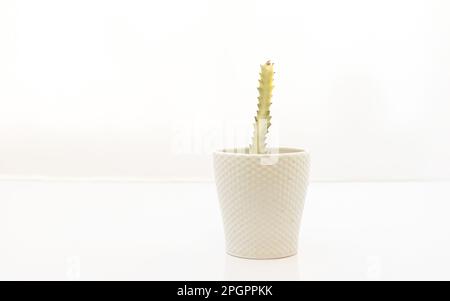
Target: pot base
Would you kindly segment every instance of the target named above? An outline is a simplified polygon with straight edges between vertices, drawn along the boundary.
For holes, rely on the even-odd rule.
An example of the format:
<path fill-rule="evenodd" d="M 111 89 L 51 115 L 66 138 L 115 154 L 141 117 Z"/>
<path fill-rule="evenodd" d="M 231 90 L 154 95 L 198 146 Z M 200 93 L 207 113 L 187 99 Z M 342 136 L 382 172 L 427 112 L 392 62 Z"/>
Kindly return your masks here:
<path fill-rule="evenodd" d="M 227 254 L 234 257 L 242 259 L 251 260 L 272 260 L 283 259 L 291 257 L 297 255 L 297 252 L 288 255 L 284 255 L 272 257 L 271 256 L 267 257 L 249 256 L 234 254 L 227 251 L 226 252 Z"/>

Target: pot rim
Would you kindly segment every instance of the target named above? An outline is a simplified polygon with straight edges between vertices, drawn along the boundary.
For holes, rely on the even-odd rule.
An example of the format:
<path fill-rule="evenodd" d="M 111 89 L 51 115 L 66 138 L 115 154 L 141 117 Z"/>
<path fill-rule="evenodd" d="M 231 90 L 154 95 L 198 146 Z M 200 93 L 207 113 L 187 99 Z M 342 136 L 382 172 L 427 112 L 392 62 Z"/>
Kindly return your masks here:
<path fill-rule="evenodd" d="M 222 149 L 214 151 L 215 156 L 216 155 L 240 156 L 249 157 L 262 157 L 283 156 L 304 155 L 308 155 L 308 152 L 303 149 L 298 148 L 286 147 L 279 147 L 277 148 L 268 148 L 269 152 L 264 154 L 258 154 L 248 153 L 249 148 L 232 148 Z"/>

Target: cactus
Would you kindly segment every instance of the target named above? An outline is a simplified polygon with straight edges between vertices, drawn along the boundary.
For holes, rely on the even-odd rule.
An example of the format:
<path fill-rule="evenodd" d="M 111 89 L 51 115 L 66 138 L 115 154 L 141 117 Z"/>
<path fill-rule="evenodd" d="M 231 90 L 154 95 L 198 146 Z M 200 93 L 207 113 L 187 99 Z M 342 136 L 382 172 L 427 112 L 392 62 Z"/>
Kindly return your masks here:
<path fill-rule="evenodd" d="M 264 64 L 260 66 L 261 68 L 258 91 L 259 92 L 258 101 L 258 109 L 255 118 L 254 131 L 251 145 L 249 147 L 249 153 L 256 154 L 262 154 L 267 153 L 266 144 L 266 137 L 271 123 L 270 108 L 272 95 L 273 85 L 273 77 L 274 73 L 273 68 L 273 64 L 269 60 Z"/>

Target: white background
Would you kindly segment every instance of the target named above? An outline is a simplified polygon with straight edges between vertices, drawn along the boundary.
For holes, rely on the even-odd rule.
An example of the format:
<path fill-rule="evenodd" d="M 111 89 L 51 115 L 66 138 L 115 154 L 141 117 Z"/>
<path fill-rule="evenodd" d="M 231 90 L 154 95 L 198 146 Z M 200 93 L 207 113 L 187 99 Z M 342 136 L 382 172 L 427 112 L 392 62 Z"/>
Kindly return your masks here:
<path fill-rule="evenodd" d="M 284 0 L 181 0 L 137 1 L 133 0 L 23 1 L 1 0 L 0 11 L 0 280 L 45 280 L 450 280 L 450 222 L 448 218 L 450 191 L 450 1 L 443 0 L 339 0 L 290 1 Z M 234 258 L 225 254 L 222 222 L 212 175 L 211 151 L 224 147 L 245 146 L 249 143 L 256 109 L 259 65 L 269 59 L 275 62 L 276 72 L 270 144 L 308 149 L 312 156 L 312 175 L 301 226 L 298 255 L 285 259 L 256 261 Z M 320 181 L 335 181 L 339 183 L 316 183 Z"/>
<path fill-rule="evenodd" d="M 1 177 L 103 178 L 171 180 L 212 179 L 210 152 L 217 148 L 247 144 L 251 133 L 253 116 L 256 110 L 256 89 L 259 64 L 270 58 L 276 63 L 276 87 L 274 91 L 272 144 L 305 148 L 311 152 L 313 160 L 312 180 L 419 180 L 450 179 L 450 38 L 450 2 L 444 0 L 314 1 L 236 1 L 179 0 L 143 1 L 80 0 L 76 1 L 0 1 L 0 173 Z"/>
<path fill-rule="evenodd" d="M 448 218 L 450 192 L 449 183 L 416 182 L 376 183 L 312 183 L 309 188 L 301 226 L 298 255 L 286 258 L 273 260 L 248 260 L 225 255 L 223 231 L 214 183 L 178 183 L 58 181 L 0 181 L 0 280 L 249 280 L 450 280 L 450 222 Z"/>

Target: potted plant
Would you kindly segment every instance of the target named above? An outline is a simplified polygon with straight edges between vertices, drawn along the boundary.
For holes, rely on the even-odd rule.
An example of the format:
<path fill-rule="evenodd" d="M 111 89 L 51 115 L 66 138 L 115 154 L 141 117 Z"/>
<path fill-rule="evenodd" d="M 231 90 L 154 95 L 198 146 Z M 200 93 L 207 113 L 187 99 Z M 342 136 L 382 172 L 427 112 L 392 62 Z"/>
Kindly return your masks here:
<path fill-rule="evenodd" d="M 215 179 L 225 232 L 226 250 L 228 254 L 245 258 L 264 259 L 288 257 L 296 254 L 298 245 L 298 235 L 306 192 L 308 184 L 310 159 L 308 153 L 301 149 L 281 147 L 277 148 L 267 148 L 266 139 L 271 122 L 270 109 L 272 95 L 274 70 L 273 64 L 269 61 L 261 66 L 259 85 L 258 109 L 255 119 L 252 142 L 248 148 L 236 149 L 225 149 L 214 152 L 213 157 Z"/>

